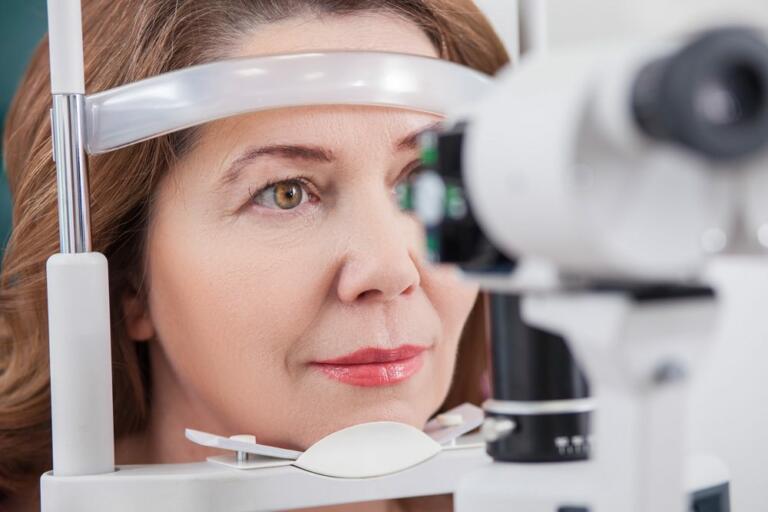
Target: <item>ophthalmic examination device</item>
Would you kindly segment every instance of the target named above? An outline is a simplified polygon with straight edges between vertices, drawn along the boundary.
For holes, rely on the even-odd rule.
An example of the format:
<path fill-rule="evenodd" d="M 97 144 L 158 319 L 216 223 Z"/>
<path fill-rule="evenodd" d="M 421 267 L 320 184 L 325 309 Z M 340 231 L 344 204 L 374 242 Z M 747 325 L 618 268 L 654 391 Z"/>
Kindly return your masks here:
<path fill-rule="evenodd" d="M 458 511 L 519 510 L 529 512 L 671 511 L 728 512 L 728 471 L 716 457 L 687 458 L 683 417 L 690 377 L 710 342 L 718 314 L 717 285 L 707 274 L 707 262 L 731 253 L 764 258 L 768 209 L 760 197 L 768 188 L 768 47 L 763 33 L 747 28 L 716 28 L 671 40 L 584 47 L 549 53 L 539 46 L 545 32 L 543 1 L 509 2 L 522 23 L 522 61 L 493 79 L 447 61 L 373 52 L 311 53 L 220 61 L 177 71 L 93 94 L 85 95 L 79 0 L 48 0 L 53 139 L 58 181 L 61 251 L 47 262 L 54 469 L 41 477 L 42 510 L 202 510 L 262 511 L 451 493 Z M 87 154 L 105 153 L 163 134 L 239 113 L 309 104 L 363 104 L 415 109 L 447 115 L 445 127 L 423 136 L 425 170 L 403 194 L 425 225 L 434 259 L 457 264 L 465 278 L 477 281 L 490 296 L 492 395 L 481 412 L 468 405 L 430 422 L 424 431 L 387 421 L 364 424 L 332 434 L 303 452 L 262 445 L 251 436 L 186 431 L 189 441 L 233 452 L 194 463 L 115 467 L 107 262 L 90 244 Z M 482 438 L 463 435 L 481 424 Z"/>

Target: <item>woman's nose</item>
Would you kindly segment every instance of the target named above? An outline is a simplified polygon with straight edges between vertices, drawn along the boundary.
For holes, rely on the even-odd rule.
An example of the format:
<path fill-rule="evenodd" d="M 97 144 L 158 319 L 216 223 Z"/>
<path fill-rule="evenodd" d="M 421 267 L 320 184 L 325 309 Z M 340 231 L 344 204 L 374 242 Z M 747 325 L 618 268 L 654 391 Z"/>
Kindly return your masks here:
<path fill-rule="evenodd" d="M 340 269 L 337 284 L 337 293 L 340 300 L 345 303 L 353 303 L 359 301 L 390 301 L 399 296 L 412 293 L 420 284 L 421 277 L 418 263 L 419 253 L 417 245 L 419 242 L 417 222 L 400 212 L 394 202 L 376 205 L 373 201 L 352 220 L 348 219 L 350 228 L 346 242 L 346 249 Z"/>

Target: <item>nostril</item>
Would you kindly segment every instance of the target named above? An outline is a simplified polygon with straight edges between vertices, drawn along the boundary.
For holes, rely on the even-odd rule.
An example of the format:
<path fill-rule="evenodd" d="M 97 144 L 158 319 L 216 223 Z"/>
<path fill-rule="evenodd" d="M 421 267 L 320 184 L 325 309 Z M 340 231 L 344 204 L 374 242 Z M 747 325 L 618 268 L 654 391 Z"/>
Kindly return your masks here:
<path fill-rule="evenodd" d="M 366 300 L 370 299 L 375 298 L 381 295 L 383 293 L 379 290 L 373 289 L 369 290 L 367 290 L 363 292 L 358 295 L 358 300 Z"/>
<path fill-rule="evenodd" d="M 372 300 L 379 300 L 386 295 L 383 290 L 375 289 L 370 289 L 361 293 L 357 296 L 357 300 L 361 301 Z M 415 291 L 417 285 L 411 284 L 406 288 L 400 291 L 399 295 L 403 295 L 408 296 L 412 295 Z"/>

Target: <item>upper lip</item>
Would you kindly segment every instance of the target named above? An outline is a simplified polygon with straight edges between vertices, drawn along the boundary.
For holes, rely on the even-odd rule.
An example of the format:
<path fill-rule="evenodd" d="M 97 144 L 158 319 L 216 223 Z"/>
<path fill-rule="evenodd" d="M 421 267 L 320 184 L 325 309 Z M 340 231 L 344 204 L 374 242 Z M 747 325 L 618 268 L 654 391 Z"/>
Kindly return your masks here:
<path fill-rule="evenodd" d="M 349 365 L 378 364 L 387 363 L 405 360 L 415 357 L 425 351 L 428 347 L 407 344 L 392 348 L 365 347 L 343 356 L 335 358 L 319 361 L 315 361 L 315 364 L 332 365 Z"/>

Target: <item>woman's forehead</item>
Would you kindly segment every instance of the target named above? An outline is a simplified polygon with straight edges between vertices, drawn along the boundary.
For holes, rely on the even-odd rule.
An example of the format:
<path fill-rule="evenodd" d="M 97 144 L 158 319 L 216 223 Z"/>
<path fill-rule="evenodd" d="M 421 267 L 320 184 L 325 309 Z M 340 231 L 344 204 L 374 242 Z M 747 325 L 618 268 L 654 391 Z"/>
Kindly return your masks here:
<path fill-rule="evenodd" d="M 226 53 L 229 58 L 285 53 L 337 50 L 355 50 L 393 52 L 433 57 L 438 57 L 437 50 L 423 30 L 413 22 L 396 15 L 384 12 L 364 12 L 346 15 L 306 15 L 294 17 L 278 22 L 257 26 L 246 35 L 242 36 Z"/>

